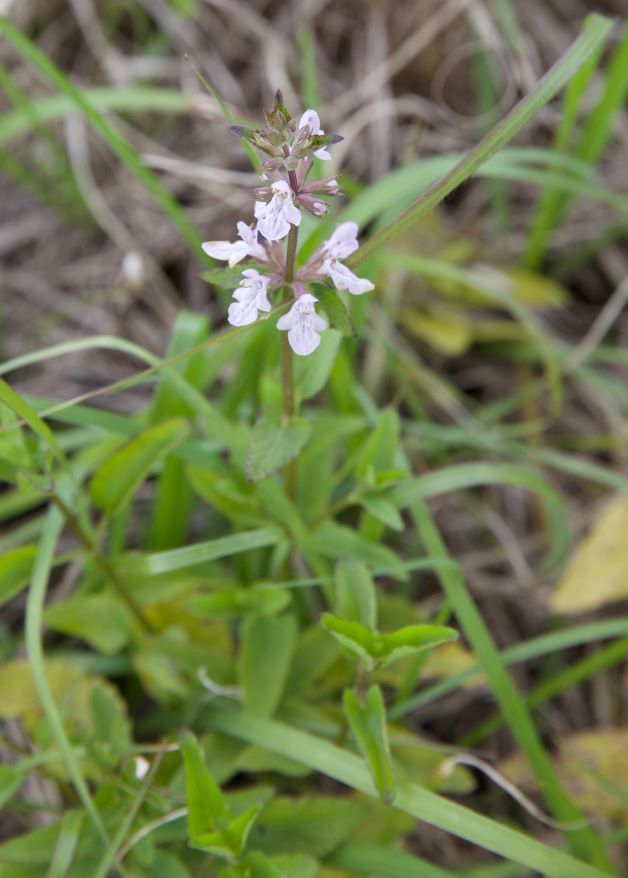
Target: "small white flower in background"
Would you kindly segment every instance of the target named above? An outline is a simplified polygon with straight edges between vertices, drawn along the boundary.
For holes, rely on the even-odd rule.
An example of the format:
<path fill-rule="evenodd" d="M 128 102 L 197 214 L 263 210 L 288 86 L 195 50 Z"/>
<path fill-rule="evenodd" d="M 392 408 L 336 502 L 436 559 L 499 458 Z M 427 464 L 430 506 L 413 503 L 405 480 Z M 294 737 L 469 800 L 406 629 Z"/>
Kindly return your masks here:
<path fill-rule="evenodd" d="M 255 322 L 258 317 L 258 311 L 269 312 L 271 308 L 271 304 L 267 298 L 269 278 L 260 274 L 256 269 L 248 269 L 243 272 L 243 279 L 240 285 L 233 293 L 234 302 L 228 308 L 228 322 L 234 326 L 243 326 Z"/>
<path fill-rule="evenodd" d="M 309 127 L 311 134 L 316 135 L 322 135 L 326 132 L 320 128 L 320 119 L 318 113 L 312 109 L 308 109 L 303 113 L 299 122 L 299 130 L 306 126 Z M 315 157 L 324 160 L 330 160 L 332 157 L 326 148 L 321 148 L 314 153 Z"/>
<path fill-rule="evenodd" d="M 134 775 L 137 780 L 141 780 L 145 777 L 149 770 L 150 764 L 146 758 L 140 755 L 135 757 L 135 764 Z"/>
<path fill-rule="evenodd" d="M 323 262 L 318 272 L 322 277 L 330 277 L 337 290 L 346 290 L 354 295 L 359 295 L 372 290 L 375 286 L 369 281 L 358 277 L 348 268 L 339 261 L 346 258 L 358 249 L 357 233 L 358 229 L 357 224 L 353 222 L 345 222 L 340 225 L 329 240 L 322 247 Z"/>
<path fill-rule="evenodd" d="M 271 190 L 273 194 L 271 200 L 267 203 L 260 201 L 255 202 L 254 214 L 258 221 L 257 229 L 268 241 L 277 241 L 282 239 L 290 232 L 290 225 L 299 226 L 301 221 L 301 214 L 293 202 L 293 194 L 288 183 L 282 180 L 271 183 Z"/>
<path fill-rule="evenodd" d="M 141 253 L 137 251 L 133 250 L 125 253 L 122 263 L 122 275 L 124 283 L 130 290 L 135 291 L 140 289 L 143 285 L 146 279 L 146 267 Z"/>
<path fill-rule="evenodd" d="M 297 354 L 303 356 L 311 354 L 320 344 L 320 337 L 319 333 L 327 328 L 327 322 L 315 313 L 314 304 L 319 300 L 309 293 L 303 293 L 296 301 L 287 314 L 283 315 L 277 322 L 277 328 L 288 332 L 288 340 L 293 351 Z"/>
<path fill-rule="evenodd" d="M 224 241 L 213 241 L 202 243 L 202 250 L 215 259 L 227 261 L 230 267 L 234 266 L 246 257 L 251 256 L 262 261 L 266 261 L 266 255 L 263 246 L 257 242 L 257 233 L 243 222 L 237 222 L 237 228 L 240 239 L 234 242 Z"/>

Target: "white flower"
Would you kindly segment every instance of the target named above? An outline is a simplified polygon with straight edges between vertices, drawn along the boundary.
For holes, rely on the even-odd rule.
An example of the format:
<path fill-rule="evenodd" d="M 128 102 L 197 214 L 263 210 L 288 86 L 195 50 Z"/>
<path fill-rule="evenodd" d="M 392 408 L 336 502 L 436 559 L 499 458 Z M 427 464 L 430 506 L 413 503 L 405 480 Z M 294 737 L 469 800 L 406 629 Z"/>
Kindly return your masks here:
<path fill-rule="evenodd" d="M 240 239 L 234 242 L 222 241 L 212 241 L 203 243 L 202 248 L 208 255 L 216 259 L 227 261 L 231 268 L 248 256 L 252 256 L 261 260 L 266 261 L 266 255 L 264 249 L 257 241 L 256 232 L 243 222 L 237 222 L 237 228 Z"/>
<path fill-rule="evenodd" d="M 268 241 L 278 241 L 284 238 L 290 231 L 290 225 L 299 226 L 301 221 L 301 214 L 293 202 L 292 192 L 287 182 L 280 180 L 272 183 L 271 188 L 273 195 L 269 202 L 255 201 L 254 215 L 258 220 L 257 228 Z"/>
<path fill-rule="evenodd" d="M 330 277 L 337 290 L 348 290 L 351 294 L 358 295 L 373 290 L 374 286 L 369 280 L 359 278 L 346 266 L 339 261 L 347 257 L 357 250 L 358 246 L 357 236 L 358 226 L 353 222 L 345 222 L 338 226 L 331 238 L 323 246 L 324 259 L 318 273 L 323 276 Z"/>
<path fill-rule="evenodd" d="M 233 297 L 236 301 L 229 306 L 228 313 L 228 322 L 235 326 L 243 326 L 255 322 L 258 316 L 258 311 L 270 312 L 271 305 L 267 298 L 269 278 L 260 274 L 256 269 L 248 269 L 243 272 L 243 279 L 240 285 L 233 293 Z"/>
<path fill-rule="evenodd" d="M 331 257 L 338 259 L 345 259 L 359 248 L 357 237 L 358 231 L 358 227 L 355 222 L 349 221 L 339 225 L 329 240 L 323 246 L 323 250 Z"/>
<path fill-rule="evenodd" d="M 277 323 L 277 329 L 288 331 L 288 340 L 293 351 L 298 355 L 305 356 L 313 352 L 320 343 L 319 333 L 327 328 L 327 324 L 325 320 L 315 313 L 314 304 L 319 300 L 309 293 L 304 293 L 296 301 L 288 313 L 282 316 Z"/>
<path fill-rule="evenodd" d="M 318 113 L 312 109 L 308 109 L 303 114 L 299 122 L 299 130 L 306 126 L 310 128 L 311 135 L 322 135 L 325 133 L 320 126 L 320 119 Z M 321 148 L 314 153 L 315 157 L 324 160 L 330 160 L 331 156 L 327 149 Z"/>

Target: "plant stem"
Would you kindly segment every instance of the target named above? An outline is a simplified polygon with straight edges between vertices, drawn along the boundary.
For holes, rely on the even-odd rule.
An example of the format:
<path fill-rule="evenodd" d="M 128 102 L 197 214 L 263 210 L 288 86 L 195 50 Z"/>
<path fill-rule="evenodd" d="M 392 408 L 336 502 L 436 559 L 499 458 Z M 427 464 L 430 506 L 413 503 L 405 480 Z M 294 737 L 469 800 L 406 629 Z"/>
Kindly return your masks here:
<path fill-rule="evenodd" d="M 295 415 L 296 409 L 294 391 L 293 364 L 293 357 L 288 338 L 286 333 L 282 333 L 281 344 L 281 373 L 284 423 L 288 421 Z M 294 280 L 295 274 L 297 244 L 299 230 L 297 226 L 291 225 L 288 237 L 286 256 L 286 265 L 284 277 L 285 282 L 284 291 L 284 301 L 288 302 L 292 294 L 291 286 Z M 286 492 L 291 499 L 295 498 L 297 477 L 296 460 L 291 460 L 283 469 Z"/>
<path fill-rule="evenodd" d="M 62 514 L 66 522 L 83 548 L 93 559 L 105 578 L 136 619 L 145 632 L 153 632 L 153 627 L 145 616 L 141 608 L 135 601 L 128 592 L 112 566 L 101 554 L 96 546 L 85 532 L 77 518 L 59 495 L 55 492 L 52 496 L 53 501 Z"/>

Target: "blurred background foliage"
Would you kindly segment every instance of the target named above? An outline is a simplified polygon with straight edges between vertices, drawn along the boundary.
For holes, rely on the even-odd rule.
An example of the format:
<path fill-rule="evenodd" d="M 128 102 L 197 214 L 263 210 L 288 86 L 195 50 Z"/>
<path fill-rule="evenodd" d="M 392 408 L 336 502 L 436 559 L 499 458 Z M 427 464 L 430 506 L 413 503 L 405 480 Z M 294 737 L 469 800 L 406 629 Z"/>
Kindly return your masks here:
<path fill-rule="evenodd" d="M 206 447 L 187 440 L 196 397 L 181 397 L 179 384 L 143 384 L 90 400 L 91 394 L 138 371 L 136 348 L 80 346 L 92 334 L 115 336 L 162 356 L 186 350 L 223 326 L 227 292 L 202 280 L 201 239 L 232 239 L 235 221 L 250 214 L 249 188 L 257 179 L 200 72 L 239 122 L 254 123 L 279 86 L 292 112 L 315 105 L 327 130 L 343 134 L 332 161 L 348 198 L 330 223 L 351 217 L 370 233 L 392 219 L 509 111 L 572 42 L 591 5 L 583 0 L 251 0 L 0 0 L 0 12 L 32 42 L 21 48 L 6 30 L 0 43 L 1 359 L 64 343 L 72 353 L 22 368 L 10 378 L 35 409 L 87 394 L 88 409 L 68 408 L 54 426 L 81 474 L 94 472 L 90 500 L 108 521 L 106 570 L 67 533 L 61 543 L 46 616 L 48 680 L 73 744 L 85 750 L 80 767 L 113 831 L 138 785 L 130 753 L 197 720 L 199 665 L 222 686 L 241 685 L 251 708 L 335 739 L 342 731 L 339 694 L 352 677 L 343 653 L 322 628 L 302 622 L 314 608 L 298 603 L 300 632 L 285 624 L 288 590 L 246 588 L 282 569 L 282 549 L 263 528 L 290 519 L 272 479 L 254 485 L 230 473 L 212 442 L 221 428 L 239 450 L 238 424 L 278 401 L 264 328 L 184 361 L 178 375 L 219 409 L 222 419 Z M 444 538 L 536 721 L 569 794 L 594 824 L 625 875 L 628 785 L 625 666 L 628 649 L 627 364 L 628 230 L 628 34 L 624 0 L 595 3 L 595 8 L 619 19 L 608 44 L 513 142 L 418 226 L 366 263 L 377 294 L 352 303 L 357 340 L 330 334 L 317 366 L 299 366 L 298 387 L 317 419 L 303 459 L 319 477 L 300 487 L 311 552 L 299 576 L 333 577 L 332 561 L 359 557 L 377 572 L 422 554 L 419 527 L 386 493 L 401 467 L 435 479 L 425 488 Z M 0 848 L 0 878 L 72 875 L 70 861 L 93 870 L 93 838 L 82 824 L 48 717 L 40 704 L 23 648 L 24 587 L 31 574 L 42 524 L 41 446 L 7 432 L 0 439 L 7 488 L 0 494 L 2 622 L 0 704 L 6 773 L 0 772 L 0 801 L 12 801 L 0 833 L 28 839 L 22 848 Z M 395 812 L 340 795 L 331 781 L 304 781 L 311 769 L 262 747 L 237 742 L 207 726 L 202 742 L 218 783 L 237 780 L 228 795 L 237 813 L 249 806 L 243 776 L 280 789 L 252 832 L 256 848 L 276 856 L 286 875 L 415 874 L 405 860 L 389 861 L 373 874 L 346 843 L 405 841 L 406 850 L 466 878 L 533 874 L 486 863 L 470 845 Z M 405 776 L 556 843 L 557 832 L 521 810 L 480 772 L 459 764 L 447 778 L 438 769 L 461 747 L 478 747 L 512 782 L 534 795 L 534 779 L 518 754 L 467 642 L 376 670 L 374 679 L 395 694 L 389 744 Z M 434 573 L 378 581 L 379 624 L 386 630 L 430 620 L 441 605 Z M 130 875 L 213 875 L 194 854 L 177 857 L 156 843 L 138 847 Z M 160 818 L 184 796 L 179 756 L 167 752 L 156 769 L 160 789 L 147 797 L 145 820 Z M 237 540 L 222 554 L 239 555 L 230 568 L 207 556 L 201 569 L 162 555 L 207 537 Z M 278 689 L 255 701 L 264 672 L 247 638 L 273 642 Z M 133 605 L 101 584 L 133 580 Z M 290 830 L 291 799 L 309 789 L 301 817 Z M 62 842 L 73 850 L 65 866 L 47 868 Z M 149 454 L 122 443 L 144 427 Z M 244 652 L 234 656 L 234 620 L 243 625 Z M 117 491 L 114 475 L 126 467 L 138 472 Z M 158 834 L 158 842 L 183 843 L 184 831 Z M 339 503 L 337 490 L 349 483 L 356 488 Z M 150 626 L 138 635 L 138 613 Z"/>

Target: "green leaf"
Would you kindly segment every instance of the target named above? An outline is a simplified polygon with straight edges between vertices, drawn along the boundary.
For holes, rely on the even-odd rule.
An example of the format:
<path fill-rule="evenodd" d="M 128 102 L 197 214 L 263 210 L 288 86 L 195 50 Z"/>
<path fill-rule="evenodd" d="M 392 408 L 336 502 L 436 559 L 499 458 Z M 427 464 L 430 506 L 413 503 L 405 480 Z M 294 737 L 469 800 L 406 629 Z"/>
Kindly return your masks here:
<path fill-rule="evenodd" d="M 456 630 L 444 626 L 432 625 L 411 625 L 400 629 L 392 633 L 383 635 L 384 651 L 384 656 L 380 663 L 380 667 L 385 667 L 404 656 L 432 648 L 441 644 L 457 640 L 459 635 Z"/>
<path fill-rule="evenodd" d="M 298 853 L 318 857 L 325 856 L 353 835 L 367 813 L 365 805 L 345 797 L 317 796 L 301 797 L 277 797 L 269 802 L 251 834 L 250 841 L 252 847 L 270 854 L 281 853 Z"/>
<path fill-rule="evenodd" d="M 300 357 L 294 359 L 295 391 L 301 401 L 307 400 L 321 391 L 326 385 L 332 370 L 337 354 L 341 339 L 340 334 L 333 330 L 328 330 L 321 335 L 321 341 L 318 348 L 309 356 L 304 358 Z"/>
<path fill-rule="evenodd" d="M 231 267 L 219 267 L 208 270 L 202 273 L 202 279 L 213 285 L 229 289 L 234 289 L 240 284 L 243 278 L 243 272 L 244 266 L 235 266 Z"/>
<path fill-rule="evenodd" d="M 416 818 L 446 831 L 472 844 L 552 878 L 607 878 L 607 872 L 569 856 L 559 849 L 543 843 L 500 822 L 488 818 L 415 784 L 399 784 L 395 799 L 395 807 Z M 362 759 L 322 738 L 302 731 L 283 723 L 227 709 L 216 708 L 207 719 L 208 725 L 213 729 L 294 759 L 352 788 L 373 796 L 376 792 L 370 774 Z M 290 798 L 284 809 L 283 833 L 277 838 L 264 814 L 251 836 L 252 845 L 261 850 L 288 850 L 287 844 L 299 845 L 293 849 L 309 852 L 298 833 L 297 816 L 303 801 Z M 323 842 L 337 826 L 330 809 L 323 809 L 321 833 Z M 335 803 L 348 805 L 356 803 L 335 799 Z M 276 803 L 272 801 L 266 809 L 269 813 Z M 329 844 L 328 852 L 336 846 Z"/>
<path fill-rule="evenodd" d="M 290 602 L 290 596 L 287 590 L 279 588 L 234 588 L 230 587 L 209 595 L 203 595 L 195 598 L 190 602 L 189 607 L 194 614 L 202 617 L 217 618 L 239 618 L 254 613 L 267 616 L 275 615 L 285 608 Z"/>
<path fill-rule="evenodd" d="M 262 416 L 257 422 L 253 430 L 249 444 L 246 466 L 247 478 L 252 481 L 259 481 L 267 477 L 282 467 L 298 455 L 311 435 L 311 425 L 303 418 L 292 418 L 286 424 L 270 416 Z"/>
<path fill-rule="evenodd" d="M 148 429 L 130 441 L 105 461 L 92 478 L 90 489 L 93 502 L 99 508 L 111 516 L 124 507 L 155 466 L 159 462 L 188 436 L 189 426 L 185 420 L 177 418 Z"/>
<path fill-rule="evenodd" d="M 20 787 L 24 779 L 24 771 L 18 766 L 6 765 L 0 765 L 0 808 L 7 804 Z"/>
<path fill-rule="evenodd" d="M 376 643 L 377 633 L 370 630 L 360 623 L 340 619 L 329 613 L 324 613 L 321 618 L 321 623 L 326 630 L 330 632 L 337 641 L 363 660 L 368 670 L 374 670 L 377 663 L 375 656 L 377 649 Z"/>
<path fill-rule="evenodd" d="M 368 670 L 373 670 L 378 667 L 385 667 L 405 656 L 457 639 L 458 633 L 453 629 L 444 626 L 422 625 L 407 626 L 389 634 L 382 634 L 377 631 L 373 631 L 358 622 L 346 621 L 326 612 L 321 618 L 321 624 L 343 645 L 364 660 Z"/>
<path fill-rule="evenodd" d="M 392 502 L 379 495 L 370 495 L 361 499 L 360 503 L 369 514 L 388 527 L 398 532 L 404 530 L 404 522 L 399 512 Z"/>
<path fill-rule="evenodd" d="M 367 763 L 380 798 L 387 804 L 393 804 L 395 793 L 395 786 L 387 728 L 385 705 L 380 687 L 374 684 L 368 689 L 364 703 L 350 688 L 344 691 L 343 701 L 344 711 L 359 748 Z"/>
<path fill-rule="evenodd" d="M 328 520 L 320 525 L 307 539 L 302 547 L 304 552 L 311 550 L 333 559 L 354 558 L 362 561 L 374 569 L 393 569 L 401 567 L 401 562 L 398 556 L 388 547 L 372 542 L 350 528 Z M 403 574 L 400 578 L 408 578 Z"/>
<path fill-rule="evenodd" d="M 358 622 L 370 629 L 375 629 L 377 622 L 377 601 L 374 583 L 368 567 L 360 561 L 347 559 L 337 563 L 335 571 L 336 603 L 336 610 L 339 617 L 344 620 Z"/>
<path fill-rule="evenodd" d="M 198 741 L 192 734 L 188 732 L 181 741 L 181 752 L 184 760 L 186 801 L 187 805 L 188 836 L 190 840 L 213 831 L 216 827 L 221 828 L 227 825 L 233 816 L 227 805 L 219 788 L 205 765 L 205 757 Z"/>
<path fill-rule="evenodd" d="M 30 580 L 37 550 L 35 546 L 30 545 L 17 548 L 4 553 L 0 558 L 0 606 L 13 598 L 27 585 Z"/>
<path fill-rule="evenodd" d="M 44 613 L 44 620 L 48 626 L 65 634 L 83 639 L 100 652 L 111 654 L 118 652 L 128 643 L 133 629 L 133 617 L 125 605 L 113 594 L 105 592 L 100 594 L 76 595 L 65 601 L 49 606 Z"/>
<path fill-rule="evenodd" d="M 249 834 L 263 806 L 261 803 L 252 806 L 243 813 L 229 822 L 227 826 L 220 830 L 201 833 L 190 838 L 190 843 L 193 847 L 201 849 L 220 857 L 230 860 L 241 855 L 245 848 Z"/>
<path fill-rule="evenodd" d="M 329 320 L 331 328 L 339 331 L 344 337 L 356 337 L 356 331 L 351 319 L 348 311 L 344 303 L 337 292 L 326 287 L 316 286 L 315 290 L 315 294 L 319 301 Z"/>
<path fill-rule="evenodd" d="M 258 715 L 271 716 L 278 705 L 284 690 L 295 645 L 297 629 L 294 617 L 290 615 L 275 617 L 252 615 L 245 619 L 242 630 L 242 647 L 239 674 L 239 681 L 244 693 L 244 702 L 248 710 Z"/>

